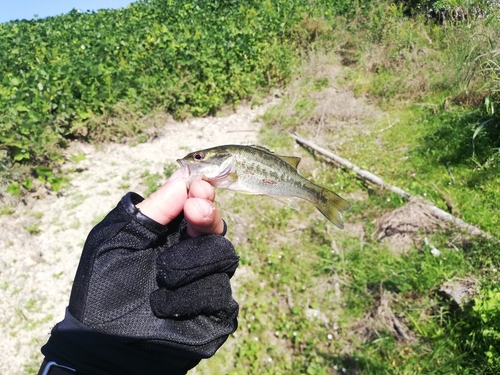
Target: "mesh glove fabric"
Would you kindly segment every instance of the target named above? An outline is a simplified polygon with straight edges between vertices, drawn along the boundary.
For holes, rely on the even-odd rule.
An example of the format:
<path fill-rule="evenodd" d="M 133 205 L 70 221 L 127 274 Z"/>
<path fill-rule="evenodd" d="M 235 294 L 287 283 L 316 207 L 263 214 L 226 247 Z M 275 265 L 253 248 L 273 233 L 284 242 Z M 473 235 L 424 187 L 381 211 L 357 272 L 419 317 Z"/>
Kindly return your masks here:
<path fill-rule="evenodd" d="M 95 374 L 184 374 L 202 359 L 212 356 L 237 327 L 238 306 L 232 297 L 229 281 L 236 269 L 239 260 L 231 243 L 220 234 L 193 238 L 182 235 L 186 223 L 181 216 L 166 226 L 162 226 L 142 214 L 135 206 L 143 198 L 130 192 L 107 217 L 91 231 L 84 248 L 73 286 L 65 319 L 54 328 L 48 342 L 42 349 L 43 355 L 84 372 Z"/>

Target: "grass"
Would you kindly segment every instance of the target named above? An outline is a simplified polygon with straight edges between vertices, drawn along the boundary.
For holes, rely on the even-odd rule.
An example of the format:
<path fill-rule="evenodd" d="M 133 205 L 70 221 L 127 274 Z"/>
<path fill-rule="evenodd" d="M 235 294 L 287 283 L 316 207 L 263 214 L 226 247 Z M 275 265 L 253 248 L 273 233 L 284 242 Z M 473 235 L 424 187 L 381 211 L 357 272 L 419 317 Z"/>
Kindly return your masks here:
<path fill-rule="evenodd" d="M 148 196 L 155 191 L 161 186 L 162 178 L 161 174 L 155 173 L 152 174 L 148 171 L 146 171 L 141 174 L 142 181 L 145 186 L 145 191 L 143 195 Z"/>
<path fill-rule="evenodd" d="M 245 196 L 218 190 L 217 203 L 228 225 L 228 238 L 234 243 L 242 261 L 233 282 L 235 297 L 240 304 L 239 328 L 213 358 L 202 362 L 192 374 L 498 374 L 499 320 L 498 288 L 500 264 L 495 240 L 471 238 L 453 229 L 411 234 L 412 245 L 405 251 L 394 251 L 394 245 L 377 239 L 377 219 L 407 203 L 400 197 L 372 186 L 306 149 L 296 147 L 288 133 L 297 132 L 415 195 L 423 196 L 442 208 L 499 238 L 500 179 L 498 129 L 493 121 L 476 130 L 495 113 L 482 105 L 486 94 L 494 97 L 494 86 L 485 87 L 485 60 L 477 59 L 488 47 L 495 47 L 497 28 L 494 20 L 442 25 L 406 16 L 404 7 L 378 2 L 352 20 L 341 16 L 321 30 L 322 37 L 303 57 L 303 61 L 283 95 L 282 102 L 265 113 L 259 143 L 280 153 L 301 156 L 300 174 L 348 198 L 353 207 L 345 214 L 346 228 L 343 232 L 332 226 L 314 207 L 304 201 L 298 213 L 269 198 Z M 479 291 L 461 306 L 440 291 L 444 283 L 462 279 L 474 281 Z M 165 166 L 164 176 L 145 172 L 141 176 L 147 195 L 175 170 L 174 164 Z M 130 173 L 123 178 L 122 189 L 127 187 Z M 437 256 L 429 244 L 440 250 Z"/>
<path fill-rule="evenodd" d="M 5 205 L 0 208 L 0 215 L 9 215 L 15 212 L 15 211 L 12 207 Z"/>
<path fill-rule="evenodd" d="M 143 195 L 146 197 L 155 191 L 173 174 L 178 167 L 177 163 L 170 162 L 164 166 L 163 175 L 158 173 L 151 173 L 148 171 L 144 171 L 141 175 L 142 180 L 142 184 L 145 186 Z"/>
<path fill-rule="evenodd" d="M 326 374 L 334 373 L 367 374 L 493 374 L 497 372 L 496 352 L 499 342 L 492 322 L 500 315 L 493 290 L 498 281 L 499 258 L 495 252 L 495 240 L 470 239 L 458 230 L 414 235 L 414 244 L 409 251 L 398 253 L 372 235 L 376 229 L 374 220 L 406 203 L 398 196 L 369 186 L 350 173 L 337 170 L 323 158 L 293 147 L 293 141 L 285 134 L 296 131 L 413 194 L 424 196 L 440 207 L 498 237 L 499 169 L 496 154 L 491 152 L 497 142 L 494 128 L 475 141 L 474 132 L 485 117 L 484 111 L 462 102 L 458 95 L 465 89 L 451 75 L 456 74 L 460 47 L 450 45 L 464 31 L 459 24 L 455 30 L 409 24 L 399 14 L 391 23 L 392 32 L 377 42 L 371 56 L 361 46 L 355 54 L 356 62 L 339 71 L 332 68 L 345 51 L 345 45 L 311 55 L 287 90 L 280 105 L 269 110 L 263 117 L 265 124 L 260 133 L 261 143 L 280 153 L 303 156 L 299 170 L 303 175 L 347 197 L 363 197 L 351 201 L 353 208 L 346 214 L 347 228 L 343 233 L 333 228 L 308 204 L 298 213 L 269 200 L 235 196 L 221 198 L 222 211 L 229 200 L 230 238 L 235 238 L 242 265 L 251 269 L 251 276 L 238 283 L 236 294 L 241 305 L 240 326 L 228 349 L 223 348 L 215 357 L 200 365 L 199 373 L 214 373 L 207 369 L 229 368 L 228 373 L 270 374 L 291 373 Z M 405 42 L 396 47 L 402 50 L 418 49 L 428 37 L 440 43 L 448 36 L 450 48 L 444 52 L 441 44 L 434 53 L 427 45 L 426 63 L 421 65 L 418 56 L 410 56 L 399 63 L 392 42 L 402 38 L 397 31 L 410 26 Z M 444 283 L 462 279 L 478 280 L 480 294 L 459 306 L 439 291 Z M 346 86 L 353 88 L 359 97 L 349 98 L 337 94 Z M 355 111 L 343 112 L 341 106 L 331 110 L 329 96 Z M 394 320 L 406 328 L 407 340 L 394 331 Z M 440 251 L 434 255 L 425 239 Z M 241 225 L 246 228 L 246 237 L 239 236 Z M 442 73 L 439 77 L 428 72 L 434 69 Z M 366 69 L 370 61 L 380 67 Z M 362 99 L 367 91 L 373 101 Z M 478 316 L 492 316 L 486 322 Z M 363 230 L 349 232 L 355 226 Z M 312 310 L 319 318 L 310 318 Z"/>
<path fill-rule="evenodd" d="M 26 226 L 25 229 L 28 233 L 35 235 L 36 235 L 42 232 L 41 231 L 37 223 L 32 225 Z"/>
<path fill-rule="evenodd" d="M 498 265 L 497 257 L 491 252 L 493 244 L 473 242 L 457 242 L 459 252 L 450 243 L 448 233 L 438 233 L 430 236 L 430 242 L 440 249 L 441 254 L 435 257 L 423 241 L 406 254 L 397 254 L 371 236 L 373 225 L 368 219 L 391 209 L 394 204 L 385 192 L 372 192 L 365 201 L 353 202 L 353 210 L 347 214 L 348 222 L 362 222 L 365 234 L 361 239 L 351 233 L 333 228 L 313 207 L 306 205 L 298 213 L 269 199 L 239 196 L 221 192 L 219 196 L 222 212 L 230 204 L 228 237 L 233 239 L 240 226 L 248 227 L 247 236 L 236 243 L 242 266 L 248 269 L 238 280 L 236 295 L 241 307 L 239 318 L 240 327 L 227 350 L 223 348 L 215 357 L 201 364 L 198 372 L 225 366 L 230 374 L 293 373 L 327 374 L 345 369 L 346 373 L 378 374 L 437 373 L 443 374 L 458 373 L 468 365 L 460 360 L 465 354 L 456 347 L 467 336 L 452 328 L 459 322 L 454 306 L 439 294 L 440 287 L 447 280 L 490 272 L 491 264 Z M 394 334 L 379 311 L 383 298 L 390 300 L 389 309 L 414 335 L 414 340 L 406 341 Z M 355 192 L 358 187 L 354 176 L 337 171 L 335 177 L 343 176 L 346 194 Z"/>
<path fill-rule="evenodd" d="M 226 355 L 232 355 L 230 374 L 249 373 L 302 373 L 325 374 L 344 368 L 347 373 L 379 374 L 384 373 L 427 373 L 440 367 L 444 359 L 452 359 L 454 354 L 446 334 L 447 304 L 437 293 L 443 282 L 452 278 L 467 275 L 477 268 L 475 261 L 467 261 L 465 251 L 457 251 L 447 244 L 447 235 L 437 234 L 430 239 L 442 252 L 437 258 L 423 245 L 407 254 L 396 254 L 370 236 L 365 234 L 362 240 L 348 232 L 335 230 L 312 206 L 304 205 L 299 213 L 268 199 L 259 199 L 222 192 L 219 195 L 223 214 L 226 204 L 230 204 L 228 238 L 234 238 L 231 228 L 237 232 L 240 225 L 248 228 L 247 237 L 237 242 L 243 268 L 251 268 L 239 279 L 237 298 L 241 305 L 239 318 L 240 326 L 228 350 L 224 348 L 215 357 L 200 365 L 200 373 L 220 365 L 228 366 Z M 347 221 L 361 221 L 367 234 L 373 230 L 371 223 L 362 218 L 391 209 L 392 202 L 387 201 L 388 194 L 379 191 L 361 202 L 353 202 L 353 212 L 347 215 Z M 391 296 L 391 311 L 418 336 L 415 342 L 400 342 L 376 314 L 382 294 Z M 345 174 L 346 192 L 355 192 L 357 182 L 353 175 Z M 440 373 L 450 373 L 453 366 L 449 363 Z M 438 352 L 435 359 L 430 353 Z M 310 315 L 313 310 L 317 316 Z"/>

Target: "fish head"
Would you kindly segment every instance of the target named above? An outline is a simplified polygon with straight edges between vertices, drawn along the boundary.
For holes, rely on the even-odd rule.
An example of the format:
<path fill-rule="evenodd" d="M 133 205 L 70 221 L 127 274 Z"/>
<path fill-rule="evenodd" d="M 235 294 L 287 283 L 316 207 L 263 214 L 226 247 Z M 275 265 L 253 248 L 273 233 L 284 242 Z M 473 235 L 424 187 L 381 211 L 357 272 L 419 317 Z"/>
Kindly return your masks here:
<path fill-rule="evenodd" d="M 188 181 L 188 186 L 192 182 L 198 180 L 204 180 L 217 187 L 217 182 L 226 179 L 230 174 L 234 173 L 235 167 L 235 158 L 231 153 L 214 149 L 210 149 L 197 151 L 190 153 L 183 158 L 177 160 L 181 168 L 183 178 Z"/>

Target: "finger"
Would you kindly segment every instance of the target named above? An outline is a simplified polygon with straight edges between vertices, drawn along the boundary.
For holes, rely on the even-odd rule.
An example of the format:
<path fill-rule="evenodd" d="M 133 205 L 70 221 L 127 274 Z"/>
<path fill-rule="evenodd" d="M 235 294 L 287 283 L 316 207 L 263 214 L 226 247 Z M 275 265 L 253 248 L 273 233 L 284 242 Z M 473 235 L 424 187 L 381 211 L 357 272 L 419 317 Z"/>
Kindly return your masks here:
<path fill-rule="evenodd" d="M 167 224 L 177 217 L 182 211 L 188 196 L 187 193 L 187 189 L 185 181 L 182 177 L 181 171 L 177 170 L 169 179 L 166 183 L 144 200 L 135 206 L 143 213 L 143 214 L 163 225 Z"/>
<path fill-rule="evenodd" d="M 202 180 L 194 181 L 190 186 L 188 196 L 190 198 L 201 198 L 209 200 L 213 202 L 215 199 L 215 191 L 214 187 L 207 182 Z"/>
<path fill-rule="evenodd" d="M 199 280 L 194 281 L 188 284 L 172 290 L 162 288 L 152 293 L 150 297 L 150 301 L 153 312 L 157 317 L 164 318 L 186 318 L 199 315 L 216 316 L 222 319 L 227 319 L 237 313 L 238 309 L 238 305 L 232 297 L 228 274 L 223 273 L 216 273 Z"/>
<path fill-rule="evenodd" d="M 231 242 L 219 235 L 207 235 L 183 240 L 164 251 L 160 252 L 156 261 L 156 279 L 159 286 L 172 290 L 212 274 L 219 273 L 224 273 L 231 277 L 234 273 L 238 265 L 239 259 Z"/>
<path fill-rule="evenodd" d="M 187 234 L 191 237 L 196 237 L 209 234 L 222 234 L 224 230 L 224 224 L 221 218 L 220 213 L 216 208 L 212 202 L 206 199 L 198 198 L 188 198 L 184 205 L 184 215 L 187 222 Z"/>

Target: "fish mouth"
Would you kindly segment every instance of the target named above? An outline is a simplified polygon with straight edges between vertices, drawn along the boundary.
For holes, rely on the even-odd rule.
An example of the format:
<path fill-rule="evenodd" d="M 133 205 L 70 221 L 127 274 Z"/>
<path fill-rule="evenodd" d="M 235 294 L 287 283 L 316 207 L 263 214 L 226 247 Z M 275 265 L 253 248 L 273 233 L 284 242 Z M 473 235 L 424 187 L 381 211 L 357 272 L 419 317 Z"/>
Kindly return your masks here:
<path fill-rule="evenodd" d="M 181 159 L 177 159 L 176 161 L 180 166 L 182 173 L 182 177 L 185 179 L 189 178 L 189 177 L 191 173 L 189 165 L 185 160 Z"/>

